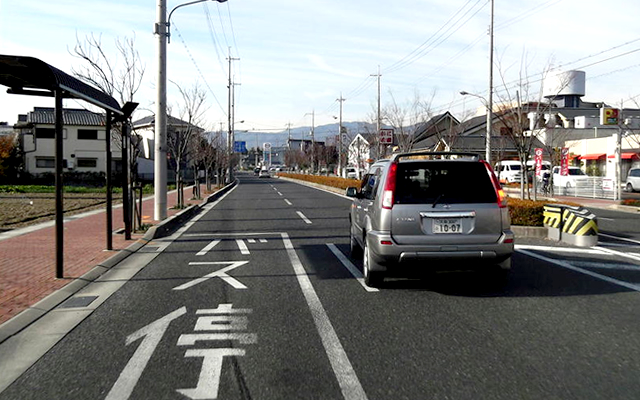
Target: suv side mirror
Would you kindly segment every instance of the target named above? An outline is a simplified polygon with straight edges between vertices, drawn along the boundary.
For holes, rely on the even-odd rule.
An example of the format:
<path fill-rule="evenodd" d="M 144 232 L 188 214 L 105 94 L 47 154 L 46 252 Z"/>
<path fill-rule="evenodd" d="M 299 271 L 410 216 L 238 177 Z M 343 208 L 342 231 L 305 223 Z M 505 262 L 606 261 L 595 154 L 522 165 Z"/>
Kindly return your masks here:
<path fill-rule="evenodd" d="M 346 193 L 345 193 L 347 197 L 356 198 L 358 193 L 357 188 L 355 187 L 349 187 L 346 189 Z"/>

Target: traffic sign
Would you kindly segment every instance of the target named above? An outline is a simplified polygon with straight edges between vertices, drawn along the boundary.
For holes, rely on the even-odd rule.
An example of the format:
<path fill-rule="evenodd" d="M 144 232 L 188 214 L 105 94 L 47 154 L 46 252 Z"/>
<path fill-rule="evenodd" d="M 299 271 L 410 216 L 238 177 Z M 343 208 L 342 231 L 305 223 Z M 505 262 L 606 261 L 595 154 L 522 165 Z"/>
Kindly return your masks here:
<path fill-rule="evenodd" d="M 235 141 L 234 144 L 234 152 L 239 153 L 243 153 L 247 152 L 246 143 L 245 141 Z"/>
<path fill-rule="evenodd" d="M 393 138 L 394 130 L 392 129 L 381 129 L 379 134 L 380 136 L 380 143 L 383 144 L 393 144 Z"/>

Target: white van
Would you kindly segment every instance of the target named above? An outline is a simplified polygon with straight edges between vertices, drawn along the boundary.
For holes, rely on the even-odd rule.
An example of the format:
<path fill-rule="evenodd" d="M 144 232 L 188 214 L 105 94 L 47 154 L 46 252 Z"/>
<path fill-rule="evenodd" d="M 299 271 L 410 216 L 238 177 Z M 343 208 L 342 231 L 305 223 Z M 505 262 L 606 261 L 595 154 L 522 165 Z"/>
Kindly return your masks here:
<path fill-rule="evenodd" d="M 495 169 L 495 173 L 498 177 L 501 183 L 518 183 L 521 181 L 522 171 L 522 167 L 519 161 L 513 160 L 503 160 L 497 162 L 494 168 Z"/>

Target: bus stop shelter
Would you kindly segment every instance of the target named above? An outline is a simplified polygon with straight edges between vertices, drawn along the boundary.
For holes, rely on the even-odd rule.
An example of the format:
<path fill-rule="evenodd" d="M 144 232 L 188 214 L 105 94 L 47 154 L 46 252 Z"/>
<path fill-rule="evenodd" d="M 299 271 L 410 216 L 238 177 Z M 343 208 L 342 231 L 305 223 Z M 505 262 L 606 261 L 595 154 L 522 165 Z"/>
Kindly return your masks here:
<path fill-rule="evenodd" d="M 106 141 L 107 163 L 106 167 L 107 205 L 107 249 L 111 249 L 112 214 L 111 181 L 111 129 L 113 123 L 126 121 L 135 108 L 136 103 L 128 103 L 122 108 L 115 99 L 109 95 L 36 58 L 32 57 L 0 54 L 0 85 L 8 87 L 7 93 L 21 95 L 53 97 L 55 102 L 55 214 L 56 248 L 56 278 L 63 278 L 64 274 L 63 259 L 63 184 L 62 180 L 63 166 L 63 99 L 76 99 L 83 100 L 106 111 Z M 123 164 L 125 173 L 129 174 L 126 159 L 126 151 L 123 147 Z M 126 210 L 129 201 L 123 192 L 123 202 Z M 126 136 L 126 128 L 122 136 Z M 124 219 L 128 219 L 126 211 Z"/>

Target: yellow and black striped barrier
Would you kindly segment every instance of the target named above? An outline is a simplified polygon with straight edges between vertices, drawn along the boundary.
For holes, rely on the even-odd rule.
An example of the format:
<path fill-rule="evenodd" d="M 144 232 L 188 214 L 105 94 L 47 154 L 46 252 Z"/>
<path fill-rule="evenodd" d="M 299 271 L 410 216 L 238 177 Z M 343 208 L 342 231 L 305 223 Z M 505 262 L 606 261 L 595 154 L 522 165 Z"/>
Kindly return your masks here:
<path fill-rule="evenodd" d="M 577 207 L 565 205 L 557 205 L 545 205 L 543 214 L 544 220 L 544 224 L 548 229 L 548 238 L 583 247 L 589 247 L 597 244 L 598 234 L 598 229 L 596 216 L 587 209 L 583 207 Z"/>

